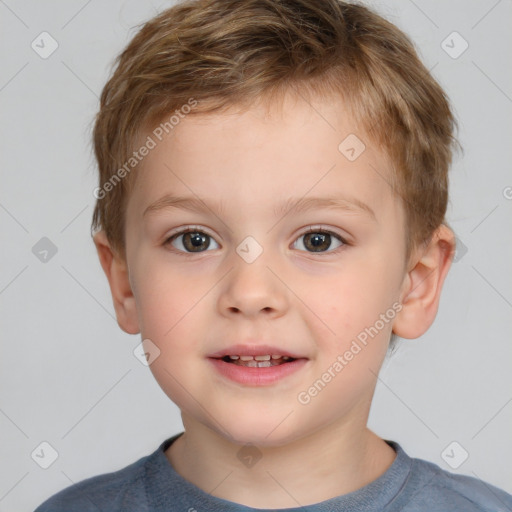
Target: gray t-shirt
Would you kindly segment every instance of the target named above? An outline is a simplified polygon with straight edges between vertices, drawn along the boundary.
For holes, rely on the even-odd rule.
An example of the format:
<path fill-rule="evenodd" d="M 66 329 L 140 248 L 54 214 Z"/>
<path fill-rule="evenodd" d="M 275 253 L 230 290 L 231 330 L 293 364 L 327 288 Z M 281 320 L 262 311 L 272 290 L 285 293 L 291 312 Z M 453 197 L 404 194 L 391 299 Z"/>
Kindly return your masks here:
<path fill-rule="evenodd" d="M 512 495 L 472 477 L 452 474 L 427 461 L 409 457 L 395 441 L 385 441 L 396 451 L 397 456 L 387 471 L 376 480 L 356 491 L 312 505 L 278 510 L 289 512 L 392 512 L 459 512 L 512 512 Z M 186 480 L 177 473 L 167 459 L 164 452 L 181 433 L 164 441 L 155 452 L 118 471 L 89 478 L 60 491 L 37 508 L 35 512 L 119 512 L 124 511 L 143 512 L 147 511 L 186 512 L 256 512 L 271 509 L 257 509 L 244 506 L 212 496 Z"/>

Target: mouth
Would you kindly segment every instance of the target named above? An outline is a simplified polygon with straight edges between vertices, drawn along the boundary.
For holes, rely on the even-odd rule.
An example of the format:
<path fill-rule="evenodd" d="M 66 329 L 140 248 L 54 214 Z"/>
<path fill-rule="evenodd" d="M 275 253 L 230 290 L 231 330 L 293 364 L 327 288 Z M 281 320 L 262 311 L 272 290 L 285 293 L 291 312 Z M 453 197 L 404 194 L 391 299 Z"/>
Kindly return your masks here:
<path fill-rule="evenodd" d="M 248 354 L 249 349 L 245 349 L 245 354 L 237 354 L 235 350 L 230 350 L 228 354 L 224 353 L 213 354 L 208 358 L 213 364 L 213 366 L 222 377 L 245 386 L 271 386 L 306 367 L 309 360 L 306 358 L 289 354 L 284 355 L 279 354 L 277 350 L 272 350 L 270 354 L 265 354 L 260 351 L 259 354 Z"/>
<path fill-rule="evenodd" d="M 277 354 L 260 355 L 256 356 L 244 355 L 235 355 L 228 355 L 221 357 L 217 357 L 214 359 L 219 359 L 227 363 L 230 363 L 239 366 L 257 368 L 267 368 L 281 365 L 293 362 L 297 359 L 289 356 L 284 356 Z"/>
<path fill-rule="evenodd" d="M 270 386 L 306 367 L 310 359 L 298 353 L 291 352 L 284 348 L 268 344 L 257 343 L 253 341 L 229 346 L 207 356 L 218 373 L 225 378 L 245 386 Z"/>

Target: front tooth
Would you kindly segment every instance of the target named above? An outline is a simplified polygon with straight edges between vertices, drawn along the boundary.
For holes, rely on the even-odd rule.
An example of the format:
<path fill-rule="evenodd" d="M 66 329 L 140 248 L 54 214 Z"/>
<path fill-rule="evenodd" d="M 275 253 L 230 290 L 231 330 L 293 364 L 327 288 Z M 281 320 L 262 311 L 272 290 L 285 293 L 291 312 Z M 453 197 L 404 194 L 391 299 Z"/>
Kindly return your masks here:
<path fill-rule="evenodd" d="M 232 360 L 238 360 L 239 358 L 239 356 L 237 355 L 231 355 L 228 357 Z"/>
<path fill-rule="evenodd" d="M 240 359 L 243 361 L 250 361 L 254 359 L 253 356 L 240 356 Z"/>
<path fill-rule="evenodd" d="M 258 367 L 258 365 L 259 363 L 255 360 L 251 358 L 252 360 L 247 363 L 246 366 L 249 367 Z"/>
<path fill-rule="evenodd" d="M 256 356 L 253 358 L 257 361 L 269 361 L 271 357 L 270 355 L 259 355 L 261 356 Z"/>
<path fill-rule="evenodd" d="M 283 356 L 279 355 L 276 355 L 275 354 L 271 355 L 271 358 L 274 359 L 279 359 Z"/>

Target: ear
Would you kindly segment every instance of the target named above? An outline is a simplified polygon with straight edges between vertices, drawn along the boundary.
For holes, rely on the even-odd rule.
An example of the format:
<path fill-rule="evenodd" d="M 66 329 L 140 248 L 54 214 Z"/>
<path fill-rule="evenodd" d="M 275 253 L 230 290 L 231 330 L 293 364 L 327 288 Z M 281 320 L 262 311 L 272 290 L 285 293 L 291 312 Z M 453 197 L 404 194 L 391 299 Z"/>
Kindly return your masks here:
<path fill-rule="evenodd" d="M 108 280 L 118 323 L 122 330 L 130 334 L 137 334 L 140 332 L 135 299 L 131 287 L 126 260 L 115 252 L 112 248 L 108 240 L 104 231 L 98 231 L 93 237 L 101 265 L 105 273 Z"/>
<path fill-rule="evenodd" d="M 455 251 L 455 238 L 453 232 L 443 223 L 434 233 L 430 242 L 426 249 L 417 250 L 412 260 L 412 267 L 406 274 L 401 291 L 401 297 L 402 309 L 395 318 L 393 325 L 393 332 L 403 338 L 412 339 L 417 338 L 426 332 L 433 323 L 437 313 L 443 284 L 450 267 Z"/>

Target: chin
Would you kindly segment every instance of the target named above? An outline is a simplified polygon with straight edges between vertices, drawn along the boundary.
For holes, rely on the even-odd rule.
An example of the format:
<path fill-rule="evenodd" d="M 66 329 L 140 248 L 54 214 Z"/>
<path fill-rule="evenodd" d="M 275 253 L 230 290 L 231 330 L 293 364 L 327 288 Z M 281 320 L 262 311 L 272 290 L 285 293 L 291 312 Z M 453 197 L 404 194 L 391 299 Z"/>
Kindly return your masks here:
<path fill-rule="evenodd" d="M 251 415 L 247 415 L 237 421 L 237 419 L 232 417 L 223 423 L 225 427 L 229 432 L 229 438 L 225 432 L 220 432 L 216 429 L 218 433 L 231 442 L 236 444 L 243 445 L 249 444 L 264 448 L 285 446 L 299 439 L 304 435 L 304 426 L 298 427 L 292 419 L 293 413 L 286 419 L 286 414 L 278 416 L 265 416 L 256 412 Z"/>

